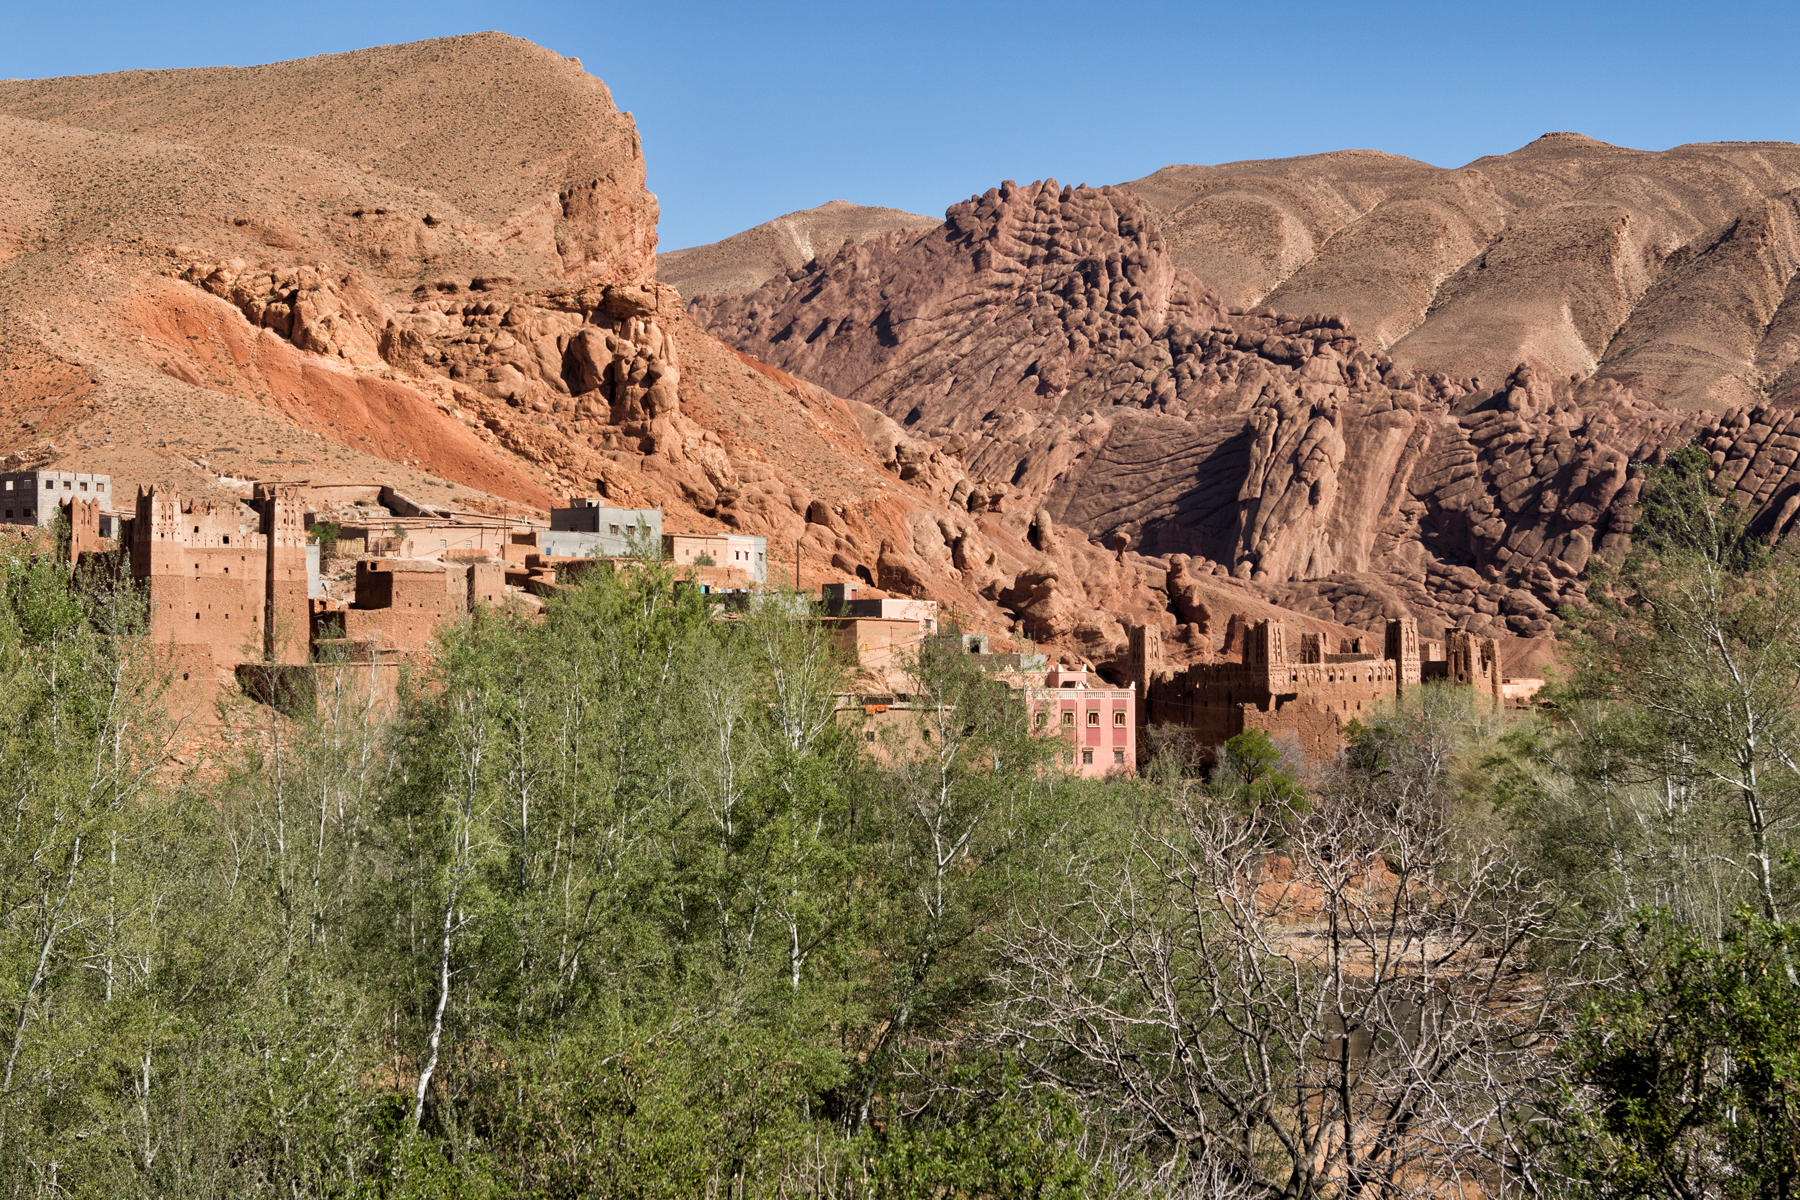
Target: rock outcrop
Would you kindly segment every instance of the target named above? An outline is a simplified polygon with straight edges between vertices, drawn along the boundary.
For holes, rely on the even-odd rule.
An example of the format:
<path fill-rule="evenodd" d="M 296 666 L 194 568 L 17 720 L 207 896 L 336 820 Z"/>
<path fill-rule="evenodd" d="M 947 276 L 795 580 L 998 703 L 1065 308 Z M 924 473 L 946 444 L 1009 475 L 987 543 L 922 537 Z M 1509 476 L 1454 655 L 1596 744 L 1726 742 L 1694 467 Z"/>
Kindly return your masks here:
<path fill-rule="evenodd" d="M 1409 368 L 1334 315 L 1295 316 L 1234 307 L 1177 264 L 1155 216 L 1131 190 L 1058 187 L 1053 181 L 1021 187 L 1009 184 L 951 208 L 941 229 L 866 241 L 737 298 L 698 298 L 691 310 L 732 344 L 884 412 L 905 428 L 961 456 L 979 488 L 1003 488 L 1010 503 L 1101 541 L 1118 538 L 1181 569 L 1163 584 L 1179 623 L 1199 607 L 1189 581 L 1228 576 L 1281 603 L 1360 626 L 1407 611 L 1497 635 L 1537 638 L 1554 633 L 1557 607 L 1582 597 L 1582 573 L 1593 553 L 1623 546 L 1638 482 L 1632 466 L 1697 436 L 1714 449 L 1718 466 L 1773 527 L 1786 528 L 1800 508 L 1785 444 L 1789 422 L 1766 407 L 1700 414 L 1646 400 L 1608 374 L 1574 378 L 1522 363 L 1488 382 Z"/>
<path fill-rule="evenodd" d="M 808 585 L 842 578 L 938 600 L 976 629 L 1037 639 L 1070 656 L 1106 663 L 1123 654 L 1127 621 L 1174 626 L 1166 564 L 1101 544 L 1046 510 L 1038 493 L 971 472 L 961 449 L 725 346 L 698 326 L 654 268 L 655 216 L 634 124 L 578 64 L 514 38 L 480 35 L 260 67 L 0 83 L 0 453 L 112 473 L 123 492 L 145 482 L 196 494 L 268 478 L 389 483 L 437 509 L 503 513 L 598 489 L 617 504 L 661 504 L 672 528 L 733 529 L 768 537 L 772 574 Z M 1273 612 L 1235 580 L 1182 577 L 1178 612 Z M 1213 653 L 1203 638 L 1179 646 L 1189 659 Z"/>

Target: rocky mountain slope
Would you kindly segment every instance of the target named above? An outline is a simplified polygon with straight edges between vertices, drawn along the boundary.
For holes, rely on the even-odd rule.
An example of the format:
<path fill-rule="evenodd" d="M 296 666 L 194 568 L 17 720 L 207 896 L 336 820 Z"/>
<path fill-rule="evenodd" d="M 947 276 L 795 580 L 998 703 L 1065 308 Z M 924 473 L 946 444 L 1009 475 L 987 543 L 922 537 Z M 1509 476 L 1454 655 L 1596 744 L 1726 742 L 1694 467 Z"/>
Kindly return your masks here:
<path fill-rule="evenodd" d="M 253 479 L 386 481 L 450 510 L 517 511 L 598 486 L 618 504 L 662 504 L 671 529 L 732 528 L 769 537 L 774 571 L 807 583 L 846 578 L 941 600 L 977 629 L 1022 633 L 1100 663 L 1124 651 L 1124 620 L 1152 620 L 1167 629 L 1176 658 L 1209 654 L 1232 620 L 1275 612 L 1255 588 L 1108 547 L 1053 518 L 1017 488 L 971 476 L 957 455 L 912 436 L 889 417 L 729 349 L 690 320 L 675 290 L 656 278 L 655 210 L 633 121 L 577 63 L 520 40 L 490 33 L 265 66 L 0 83 L 0 455 L 114 474 L 123 495 L 143 482 L 230 491 Z M 816 236 L 852 236 L 860 218 L 839 212 Z"/>
<path fill-rule="evenodd" d="M 753 290 L 769 279 L 821 257 L 826 257 L 847 243 L 862 241 L 895 230 L 926 230 L 940 223 L 936 219 L 891 208 L 861 206 L 835 199 L 815 208 L 790 213 L 715 243 L 661 253 L 657 258 L 659 276 L 685 296 L 739 294 Z"/>
<path fill-rule="evenodd" d="M 951 208 L 941 229 L 869 240 L 737 298 L 699 298 L 689 307 L 727 341 L 852 399 L 862 399 L 964 459 L 977 480 L 1009 486 L 1058 522 L 1159 555 L 1191 555 L 1187 571 L 1245 579 L 1273 600 L 1360 625 L 1398 608 L 1529 638 L 1553 633 L 1558 605 L 1580 597 L 1580 576 L 1594 550 L 1623 545 L 1639 480 L 1629 465 L 1698 436 L 1771 529 L 1784 532 L 1800 508 L 1800 477 L 1791 473 L 1800 433 L 1794 409 L 1771 403 L 1699 413 L 1642 396 L 1611 374 L 1564 373 L 1528 356 L 1484 377 L 1415 369 L 1338 313 L 1283 314 L 1233 303 L 1180 265 L 1161 216 L 1132 189 L 1059 188 L 1053 181 L 1021 187 L 1009 184 Z"/>
<path fill-rule="evenodd" d="M 1233 307 L 1340 315 L 1357 333 L 1404 365 L 1494 384 L 1521 362 L 1529 362 L 1552 377 L 1615 380 L 1646 400 L 1673 407 L 1718 411 L 1769 397 L 1781 403 L 1800 397 L 1800 145 L 1717 142 L 1647 153 L 1555 132 L 1515 151 L 1449 170 L 1366 150 L 1218 166 L 1172 166 L 1125 185 L 1151 205 L 1175 261 L 1213 288 Z"/>

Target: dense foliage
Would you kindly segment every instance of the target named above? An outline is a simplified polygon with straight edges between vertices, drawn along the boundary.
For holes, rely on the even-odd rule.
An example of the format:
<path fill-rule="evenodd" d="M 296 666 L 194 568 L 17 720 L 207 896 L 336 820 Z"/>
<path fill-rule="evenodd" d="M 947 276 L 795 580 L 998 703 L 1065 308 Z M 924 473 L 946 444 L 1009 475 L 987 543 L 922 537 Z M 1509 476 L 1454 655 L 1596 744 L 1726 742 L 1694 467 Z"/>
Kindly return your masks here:
<path fill-rule="evenodd" d="M 1354 728 L 1340 764 L 1303 772 L 1285 745 L 1248 732 L 1204 764 L 1171 737 L 1138 779 L 1074 780 L 1013 697 L 959 654 L 924 649 L 910 668 L 913 725 L 836 711 L 845 669 L 822 630 L 779 596 L 727 617 L 655 569 L 588 577 L 535 619 L 487 611 L 444 634 L 431 666 L 386 706 L 365 671 L 320 667 L 317 710 L 283 717 L 193 774 L 172 753 L 196 735 L 164 717 L 162 678 L 134 596 L 26 551 L 0 558 L 0 1196 L 258 1196 L 1378 1197 L 1469 1195 L 1730 1197 L 1793 1194 L 1800 1143 L 1793 826 L 1800 792 L 1800 584 L 1684 454 L 1651 477 L 1634 555 L 1595 580 L 1569 676 L 1543 714 L 1506 718 L 1460 691 L 1427 687 Z"/>

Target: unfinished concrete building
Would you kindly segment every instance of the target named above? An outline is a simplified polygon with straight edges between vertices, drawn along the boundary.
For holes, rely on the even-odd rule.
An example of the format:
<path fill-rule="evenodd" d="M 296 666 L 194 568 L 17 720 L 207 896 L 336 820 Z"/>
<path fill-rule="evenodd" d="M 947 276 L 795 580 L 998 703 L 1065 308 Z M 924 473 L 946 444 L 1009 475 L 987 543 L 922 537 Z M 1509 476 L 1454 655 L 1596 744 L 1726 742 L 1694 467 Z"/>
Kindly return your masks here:
<path fill-rule="evenodd" d="M 104 474 L 50 470 L 30 470 L 0 473 L 0 521 L 13 525 L 48 526 L 55 520 L 59 507 L 76 502 L 91 502 L 95 506 L 98 534 L 102 537 L 118 537 L 118 521 L 111 510 L 114 502 L 111 476 Z"/>
<path fill-rule="evenodd" d="M 1343 748 L 1343 728 L 1426 681 L 1445 680 L 1476 689 L 1483 701 L 1498 706 L 1504 701 L 1504 679 L 1496 640 L 1458 629 L 1450 630 L 1443 642 L 1421 640 L 1414 618 L 1388 620 L 1380 656 L 1364 648 L 1368 639 L 1353 635 L 1328 650 L 1325 635 L 1305 631 L 1291 647 L 1285 625 L 1266 619 L 1249 628 L 1240 661 L 1195 664 L 1177 673 L 1163 669 L 1157 632 L 1139 625 L 1129 631 L 1128 671 L 1140 692 L 1144 723 L 1177 725 L 1192 730 L 1201 745 L 1215 748 L 1244 729 L 1260 729 L 1277 739 L 1293 739 L 1309 759 L 1326 760 Z"/>

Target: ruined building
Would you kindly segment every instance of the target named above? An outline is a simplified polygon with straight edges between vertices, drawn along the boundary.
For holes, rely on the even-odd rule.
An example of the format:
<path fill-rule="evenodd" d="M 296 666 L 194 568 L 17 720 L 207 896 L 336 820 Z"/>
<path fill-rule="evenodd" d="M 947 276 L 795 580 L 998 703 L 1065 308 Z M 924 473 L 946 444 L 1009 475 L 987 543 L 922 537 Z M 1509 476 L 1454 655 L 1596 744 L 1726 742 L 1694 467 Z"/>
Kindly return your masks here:
<path fill-rule="evenodd" d="M 1307 631 L 1290 647 L 1286 627 L 1265 619 L 1249 629 L 1239 661 L 1196 664 L 1176 673 L 1163 669 L 1157 632 L 1140 625 L 1129 630 L 1128 671 L 1141 699 L 1142 720 L 1147 724 L 1167 724 L 1191 728 L 1203 746 L 1216 747 L 1244 729 L 1261 729 L 1277 739 L 1293 738 L 1309 759 L 1324 760 L 1342 748 L 1344 726 L 1427 681 L 1446 680 L 1476 689 L 1486 703 L 1502 704 L 1504 679 L 1496 640 L 1459 629 L 1450 630 L 1443 641 L 1422 641 L 1414 618 L 1388 620 L 1381 654 L 1366 650 L 1362 636 L 1342 639 L 1333 651 L 1327 649 L 1324 635 Z"/>
<path fill-rule="evenodd" d="M 220 686 L 247 660 L 299 665 L 309 660 L 310 628 L 306 539 L 301 502 L 291 487 L 258 484 L 249 503 L 232 500 L 185 500 L 157 487 L 139 490 L 129 536 L 131 575 L 143 584 L 151 603 L 150 632 L 155 643 L 168 648 L 177 708 L 192 716 L 207 707 Z"/>

